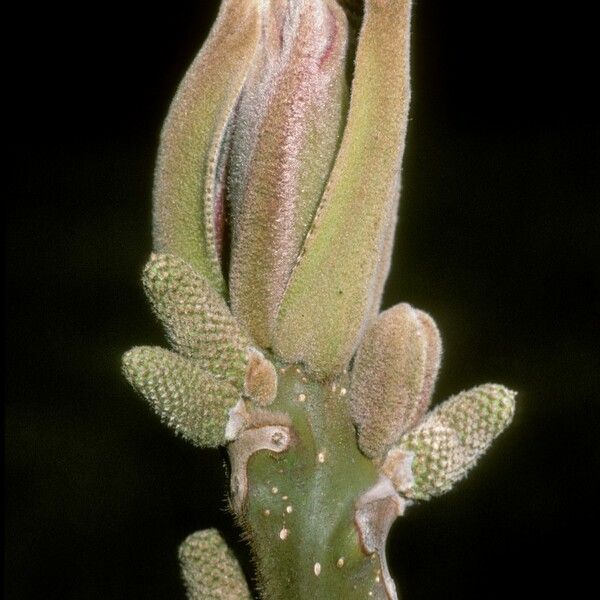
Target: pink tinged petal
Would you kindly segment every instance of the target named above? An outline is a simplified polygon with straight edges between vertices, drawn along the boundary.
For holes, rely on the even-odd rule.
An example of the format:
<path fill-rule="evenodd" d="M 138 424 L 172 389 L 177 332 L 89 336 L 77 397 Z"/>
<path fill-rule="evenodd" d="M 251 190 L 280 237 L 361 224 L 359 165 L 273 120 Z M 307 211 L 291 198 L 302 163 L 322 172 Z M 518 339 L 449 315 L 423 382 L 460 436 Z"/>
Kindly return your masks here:
<path fill-rule="evenodd" d="M 260 346 L 270 347 L 275 317 L 286 285 L 315 212 L 333 163 L 341 135 L 348 93 L 346 79 L 347 22 L 344 12 L 336 3 L 319 0 L 300 0 L 292 3 L 271 2 L 268 6 L 261 47 L 239 105 L 232 142 L 229 185 L 233 230 L 230 276 L 231 298 L 233 312 Z"/>
<path fill-rule="evenodd" d="M 274 350 L 289 362 L 302 361 L 319 376 L 326 378 L 343 369 L 350 360 L 379 299 L 391 249 L 389 223 L 395 216 L 401 157 L 403 152 L 409 101 L 409 36 L 410 0 L 367 0 L 358 46 L 348 119 L 339 153 L 316 216 L 282 300 L 274 334 Z"/>
<path fill-rule="evenodd" d="M 260 32 L 260 0 L 224 0 L 217 20 L 205 44 L 191 66 L 179 87 L 162 130 L 154 184 L 154 245 L 156 251 L 177 255 L 196 268 L 220 292 L 225 292 L 225 284 L 220 265 L 219 250 L 223 237 L 224 207 L 224 145 L 229 122 L 258 43 Z"/>

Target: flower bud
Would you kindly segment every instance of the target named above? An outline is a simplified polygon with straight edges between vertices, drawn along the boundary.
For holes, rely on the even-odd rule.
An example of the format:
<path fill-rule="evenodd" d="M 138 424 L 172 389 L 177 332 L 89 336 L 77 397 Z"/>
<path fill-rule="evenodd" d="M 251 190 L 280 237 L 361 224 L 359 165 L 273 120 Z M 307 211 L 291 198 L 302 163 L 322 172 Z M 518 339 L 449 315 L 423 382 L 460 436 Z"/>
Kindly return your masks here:
<path fill-rule="evenodd" d="M 216 25 L 180 87 L 164 127 L 155 183 L 154 235 L 156 252 L 178 256 L 200 272 L 221 295 L 228 296 L 234 317 L 256 345 L 288 362 L 300 362 L 321 379 L 331 377 L 348 365 L 369 322 L 377 314 L 392 248 L 409 99 L 408 55 L 410 0 L 365 0 L 362 12 L 355 0 L 224 0 Z"/>
<path fill-rule="evenodd" d="M 366 332 L 355 357 L 349 401 L 350 412 L 357 427 L 359 446 L 368 457 L 377 458 L 383 455 L 390 445 L 398 441 L 402 434 L 421 420 L 428 408 L 441 357 L 441 341 L 438 329 L 431 316 L 404 303 L 383 311 Z"/>

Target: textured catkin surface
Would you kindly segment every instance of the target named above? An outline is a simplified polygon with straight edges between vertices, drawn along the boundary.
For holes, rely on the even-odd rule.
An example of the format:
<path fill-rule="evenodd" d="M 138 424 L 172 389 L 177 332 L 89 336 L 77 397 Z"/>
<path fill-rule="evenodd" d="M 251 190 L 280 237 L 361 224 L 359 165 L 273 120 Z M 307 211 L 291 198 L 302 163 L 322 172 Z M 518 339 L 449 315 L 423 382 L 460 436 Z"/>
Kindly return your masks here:
<path fill-rule="evenodd" d="M 441 405 L 435 412 L 435 419 L 453 429 L 457 434 L 466 452 L 478 455 L 488 447 L 495 436 L 507 426 L 514 413 L 514 401 L 515 393 L 498 384 L 486 384 L 458 394 Z"/>
<path fill-rule="evenodd" d="M 148 400 L 155 411 L 166 424 L 194 444 L 205 447 L 216 447 L 225 443 L 225 429 L 229 416 L 228 411 L 239 401 L 240 391 L 225 381 L 217 379 L 205 371 L 195 362 L 162 348 L 156 347 L 134 347 L 123 356 L 123 372 L 134 388 Z"/>
<path fill-rule="evenodd" d="M 247 365 L 249 341 L 241 332 L 224 299 L 211 288 L 208 281 L 180 258 L 170 255 L 153 254 L 145 267 L 143 275 L 143 284 L 155 312 L 163 324 L 172 345 L 176 350 L 185 356 L 193 358 L 203 369 L 241 389 L 243 385 Z"/>
<path fill-rule="evenodd" d="M 493 441 L 511 422 L 514 411 L 514 399 L 516 394 L 503 386 L 494 384 L 487 384 L 460 393 L 444 402 L 433 411 L 414 429 L 403 436 L 397 448 L 414 454 L 412 469 L 414 477 L 414 486 L 401 492 L 412 498 L 423 499 L 444 493 L 467 474 L 477 460 L 489 447 Z M 389 471 L 393 470 L 393 461 L 388 461 L 383 468 Z"/>
<path fill-rule="evenodd" d="M 216 529 L 208 529 L 191 534 L 181 545 L 179 549 L 179 557 L 188 600 L 251 600 L 251 595 L 240 567 L 235 557 Z"/>
<path fill-rule="evenodd" d="M 411 464 L 414 481 L 412 487 L 405 493 L 408 497 L 419 499 L 427 499 L 432 496 L 440 495 L 449 490 L 465 473 L 465 466 L 463 462 L 463 450 L 456 432 L 449 428 L 442 425 L 409 432 L 404 438 L 400 447 L 404 450 L 414 453 L 414 458 Z"/>

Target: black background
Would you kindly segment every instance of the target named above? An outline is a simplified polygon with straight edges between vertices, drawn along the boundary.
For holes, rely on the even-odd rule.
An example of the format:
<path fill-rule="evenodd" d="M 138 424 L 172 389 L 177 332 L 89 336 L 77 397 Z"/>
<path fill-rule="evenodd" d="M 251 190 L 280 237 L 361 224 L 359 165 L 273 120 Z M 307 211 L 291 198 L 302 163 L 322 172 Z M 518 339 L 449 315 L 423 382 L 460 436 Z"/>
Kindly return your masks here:
<path fill-rule="evenodd" d="M 435 394 L 436 402 L 457 391 L 485 381 L 499 381 L 519 391 L 515 421 L 469 477 L 446 496 L 413 508 L 393 528 L 388 547 L 391 567 L 406 600 L 539 597 L 571 597 L 595 572 L 586 565 L 597 519 L 595 484 L 599 474 L 598 319 L 598 105 L 591 88 L 598 77 L 591 26 L 596 21 L 576 3 L 553 8 L 549 3 L 434 2 L 422 0 L 415 5 L 413 27 L 413 96 L 395 260 L 385 296 L 385 306 L 405 300 L 435 316 L 445 340 L 444 364 Z M 3 124 L 8 155 L 7 242 L 6 561 L 5 596 L 16 599 L 183 598 L 175 555 L 176 546 L 191 531 L 217 525 L 241 553 L 243 547 L 225 509 L 221 454 L 198 450 L 171 435 L 127 386 L 119 371 L 120 354 L 133 344 L 164 342 L 143 296 L 138 274 L 150 250 L 150 195 L 158 131 L 176 86 L 215 18 L 218 2 L 124 3 L 108 0 L 102 3 L 23 5 L 5 24 L 11 35 Z"/>

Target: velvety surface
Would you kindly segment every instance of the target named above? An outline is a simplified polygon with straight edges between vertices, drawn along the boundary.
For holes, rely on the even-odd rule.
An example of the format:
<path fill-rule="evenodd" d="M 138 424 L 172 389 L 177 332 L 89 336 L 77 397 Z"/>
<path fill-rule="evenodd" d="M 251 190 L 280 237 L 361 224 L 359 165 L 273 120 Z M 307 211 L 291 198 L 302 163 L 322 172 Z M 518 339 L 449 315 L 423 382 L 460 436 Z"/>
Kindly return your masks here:
<path fill-rule="evenodd" d="M 441 330 L 445 350 L 434 402 L 486 380 L 500 381 L 518 392 L 515 421 L 468 478 L 445 496 L 413 508 L 394 527 L 388 547 L 390 567 L 406 600 L 535 597 L 559 597 L 593 575 L 579 546 L 597 518 L 590 479 L 598 470 L 598 297 L 598 127 L 591 87 L 593 61 L 585 14 L 553 10 L 540 1 L 521 7 L 425 1 L 416 4 L 413 17 L 413 89 L 396 249 L 383 307 L 403 301 L 431 313 Z M 135 344 L 165 344 L 144 297 L 139 277 L 151 248 L 151 188 L 158 133 L 175 88 L 215 17 L 217 2 L 181 2 L 156 9 L 109 2 L 74 13 L 61 6 L 19 8 L 7 83 L 9 106 L 3 117 L 9 132 L 6 250 L 6 473 L 5 594 L 12 599 L 183 598 L 175 548 L 190 532 L 217 526 L 240 553 L 244 549 L 225 509 L 222 458 L 217 451 L 200 451 L 171 434 L 133 393 L 119 371 L 120 354 Z"/>

